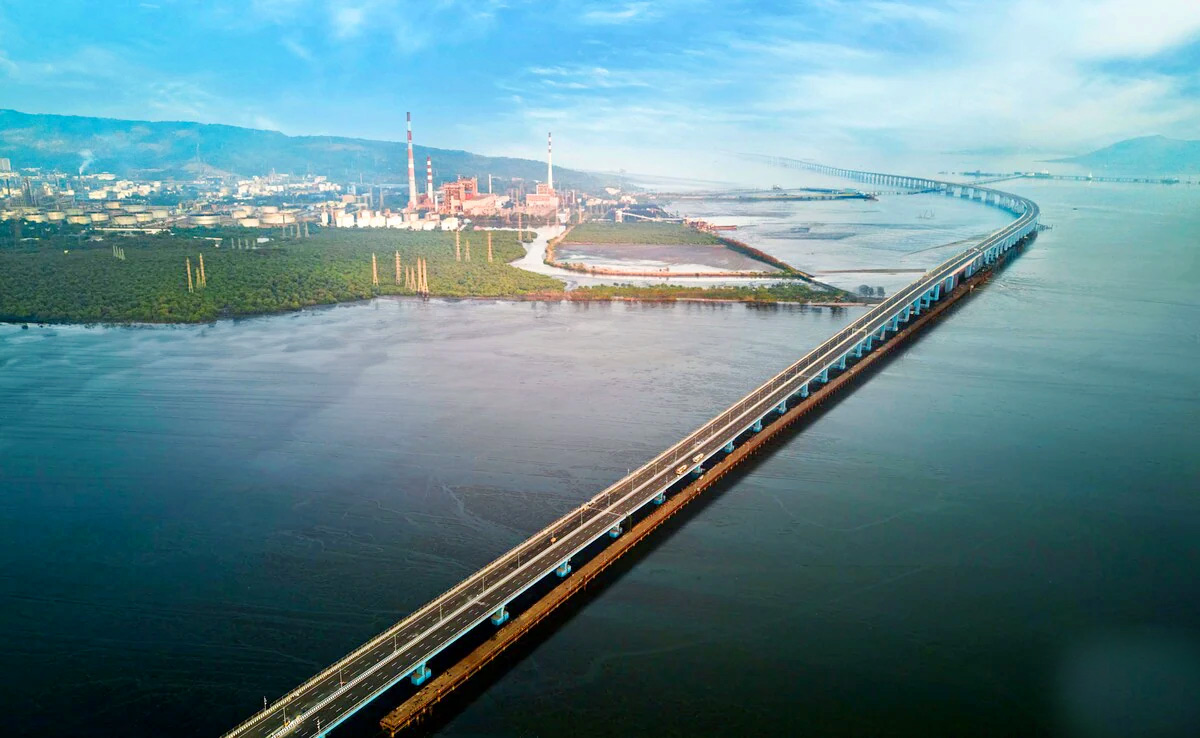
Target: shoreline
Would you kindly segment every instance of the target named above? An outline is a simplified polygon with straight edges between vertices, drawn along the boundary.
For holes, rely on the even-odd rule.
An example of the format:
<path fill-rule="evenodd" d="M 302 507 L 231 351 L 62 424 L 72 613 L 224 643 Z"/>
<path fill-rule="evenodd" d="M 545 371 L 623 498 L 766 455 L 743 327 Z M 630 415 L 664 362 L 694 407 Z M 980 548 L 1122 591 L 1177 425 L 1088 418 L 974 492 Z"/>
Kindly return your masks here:
<path fill-rule="evenodd" d="M 730 298 L 674 296 L 664 297 L 643 297 L 616 295 L 606 296 L 573 296 L 573 292 L 564 291 L 559 293 L 531 293 L 527 295 L 501 296 L 450 296 L 378 295 L 370 298 L 305 306 L 276 311 L 219 317 L 213 320 L 148 322 L 144 321 L 103 321 L 83 322 L 46 319 L 18 319 L 0 318 L 0 325 L 22 326 L 26 328 L 77 327 L 104 327 L 151 328 L 181 326 L 215 325 L 223 322 L 274 317 L 321 309 L 330 309 L 345 305 L 363 305 L 382 299 L 401 301 L 422 301 L 439 300 L 451 302 L 484 301 L 519 303 L 612 303 L 616 302 L 658 304 L 683 302 L 692 303 L 802 306 L 822 309 L 868 307 L 875 303 L 781 300 L 746 298 Z"/>

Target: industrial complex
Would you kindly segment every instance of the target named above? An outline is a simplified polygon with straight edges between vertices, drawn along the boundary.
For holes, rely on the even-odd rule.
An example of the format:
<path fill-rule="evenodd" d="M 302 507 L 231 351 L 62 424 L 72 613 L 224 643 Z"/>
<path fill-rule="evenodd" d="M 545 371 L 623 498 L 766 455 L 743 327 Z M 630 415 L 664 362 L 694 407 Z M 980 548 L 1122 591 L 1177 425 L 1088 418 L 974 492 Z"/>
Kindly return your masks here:
<path fill-rule="evenodd" d="M 107 231 L 153 232 L 182 227 L 237 227 L 269 230 L 309 224 L 335 228 L 394 228 L 416 230 L 459 230 L 477 222 L 492 226 L 525 223 L 569 222 L 578 210 L 616 205 L 618 200 L 584 195 L 574 190 L 560 192 L 555 189 L 550 133 L 547 137 L 546 181 L 511 181 L 506 191 L 493 191 L 493 176 L 489 173 L 436 180 L 435 160 L 426 156 L 424 187 L 419 190 L 413 152 L 412 116 L 406 115 L 408 176 L 406 185 L 384 183 L 334 182 L 323 176 L 282 174 L 242 177 L 199 175 L 188 181 L 122 179 L 108 172 L 86 173 L 83 165 L 77 174 L 14 168 L 8 158 L 0 158 L 0 219 L 19 224 L 65 224 Z"/>

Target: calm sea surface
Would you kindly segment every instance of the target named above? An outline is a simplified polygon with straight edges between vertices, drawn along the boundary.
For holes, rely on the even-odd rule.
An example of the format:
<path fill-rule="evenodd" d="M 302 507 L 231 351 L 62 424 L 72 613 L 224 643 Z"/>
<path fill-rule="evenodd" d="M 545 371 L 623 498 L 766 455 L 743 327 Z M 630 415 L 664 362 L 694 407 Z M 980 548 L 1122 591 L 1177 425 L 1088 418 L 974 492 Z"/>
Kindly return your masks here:
<path fill-rule="evenodd" d="M 1200 190 L 1184 188 L 1024 183 L 1009 186 L 1038 200 L 1052 229 L 990 285 L 804 429 L 756 461 L 633 559 L 633 565 L 499 673 L 485 691 L 437 728 L 444 736 L 575 735 L 1045 735 L 1073 724 L 1093 735 L 1187 735 L 1200 716 Z M 215 736 L 644 460 L 852 319 L 858 313 L 702 305 L 580 305 L 382 300 L 202 327 L 90 329 L 0 326 L 0 700 L 8 735 Z M 890 238 L 872 224 L 870 240 L 906 254 L 924 247 L 908 228 Z M 929 204 L 965 234 L 977 229 L 935 198 Z M 995 213 L 979 207 L 979 233 L 991 228 Z M 865 265 L 861 238 L 845 265 Z M 804 268 L 804 246 L 793 244 L 787 258 Z M 373 735 L 369 718 L 341 734 Z"/>

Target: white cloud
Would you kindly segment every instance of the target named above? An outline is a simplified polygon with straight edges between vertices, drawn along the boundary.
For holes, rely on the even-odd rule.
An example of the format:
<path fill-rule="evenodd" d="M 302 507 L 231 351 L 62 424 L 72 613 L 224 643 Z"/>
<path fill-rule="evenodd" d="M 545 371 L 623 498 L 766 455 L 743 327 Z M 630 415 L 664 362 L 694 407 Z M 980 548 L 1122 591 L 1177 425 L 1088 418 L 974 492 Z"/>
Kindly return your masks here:
<path fill-rule="evenodd" d="M 626 23 L 643 18 L 647 15 L 651 7 L 649 2 L 629 2 L 617 7 L 611 7 L 607 4 L 600 6 L 593 7 L 582 14 L 581 18 L 585 23 L 598 24 L 619 24 Z"/>

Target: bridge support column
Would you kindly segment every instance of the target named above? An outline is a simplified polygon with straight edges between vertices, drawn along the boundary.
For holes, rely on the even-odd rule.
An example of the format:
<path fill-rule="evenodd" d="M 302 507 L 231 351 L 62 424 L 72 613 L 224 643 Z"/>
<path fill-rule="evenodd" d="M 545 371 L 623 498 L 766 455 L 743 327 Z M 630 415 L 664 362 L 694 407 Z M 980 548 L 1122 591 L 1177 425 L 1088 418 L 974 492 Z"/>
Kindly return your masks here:
<path fill-rule="evenodd" d="M 509 617 L 509 614 L 505 607 L 502 607 L 494 613 L 493 613 L 490 619 L 492 624 L 498 627 L 508 621 Z"/>
<path fill-rule="evenodd" d="M 730 440 L 726 445 L 723 450 L 727 453 L 732 453 L 735 449 L 734 442 Z"/>
<path fill-rule="evenodd" d="M 422 663 L 411 673 L 410 680 L 413 685 L 419 686 L 429 679 L 432 673 L 425 663 Z"/>
<path fill-rule="evenodd" d="M 623 528 L 618 524 L 612 528 L 608 532 L 608 536 L 614 539 L 620 536 L 623 532 Z"/>
<path fill-rule="evenodd" d="M 787 407 L 786 400 L 783 400 L 776 408 L 776 412 L 781 415 L 785 414 L 787 411 Z"/>
<path fill-rule="evenodd" d="M 937 283 L 934 287 L 932 291 L 931 299 L 934 301 L 939 300 L 941 296 L 941 283 Z"/>
<path fill-rule="evenodd" d="M 762 431 L 763 427 L 761 418 L 755 421 L 754 426 L 751 426 L 751 430 L 756 433 Z"/>
<path fill-rule="evenodd" d="M 818 378 L 820 382 L 824 384 L 828 383 L 829 379 L 828 375 L 829 371 L 827 367 L 820 374 Z"/>
<path fill-rule="evenodd" d="M 840 358 L 837 363 L 837 368 L 840 370 L 846 370 L 847 355 L 843 354 Z"/>
<path fill-rule="evenodd" d="M 666 500 L 665 493 L 660 492 L 657 496 L 653 498 L 652 502 L 656 505 L 662 505 Z"/>
<path fill-rule="evenodd" d="M 555 574 L 560 578 L 564 578 L 571 573 L 572 569 L 569 559 L 560 564 L 555 570 Z"/>
<path fill-rule="evenodd" d="M 810 393 L 809 386 L 807 383 L 801 386 L 800 395 L 801 399 L 809 397 Z"/>

